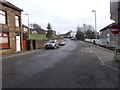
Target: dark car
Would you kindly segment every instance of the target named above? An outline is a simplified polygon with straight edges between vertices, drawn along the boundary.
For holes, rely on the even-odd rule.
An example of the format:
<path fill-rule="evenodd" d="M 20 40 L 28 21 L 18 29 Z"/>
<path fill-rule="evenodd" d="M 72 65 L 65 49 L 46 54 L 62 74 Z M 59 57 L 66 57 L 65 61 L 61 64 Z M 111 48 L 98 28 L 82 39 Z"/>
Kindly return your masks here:
<path fill-rule="evenodd" d="M 75 38 L 71 38 L 71 40 L 75 40 Z"/>

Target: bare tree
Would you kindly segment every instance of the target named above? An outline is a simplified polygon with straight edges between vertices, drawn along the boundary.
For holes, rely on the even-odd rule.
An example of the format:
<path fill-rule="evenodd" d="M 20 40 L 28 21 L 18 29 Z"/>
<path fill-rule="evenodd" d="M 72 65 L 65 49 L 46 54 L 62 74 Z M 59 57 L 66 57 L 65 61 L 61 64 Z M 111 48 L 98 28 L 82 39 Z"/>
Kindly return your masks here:
<path fill-rule="evenodd" d="M 38 30 L 42 29 L 40 25 L 35 23 L 31 24 L 30 23 L 31 28 L 37 30 Z"/>
<path fill-rule="evenodd" d="M 91 25 L 83 24 L 83 26 L 81 27 L 78 26 L 77 29 L 76 37 L 80 40 L 84 40 L 86 38 L 92 39 L 95 38 L 94 31 L 94 27 Z"/>
<path fill-rule="evenodd" d="M 79 40 L 85 40 L 84 36 L 84 32 L 82 31 L 81 27 L 78 26 L 76 29 L 77 29 L 76 38 Z"/>

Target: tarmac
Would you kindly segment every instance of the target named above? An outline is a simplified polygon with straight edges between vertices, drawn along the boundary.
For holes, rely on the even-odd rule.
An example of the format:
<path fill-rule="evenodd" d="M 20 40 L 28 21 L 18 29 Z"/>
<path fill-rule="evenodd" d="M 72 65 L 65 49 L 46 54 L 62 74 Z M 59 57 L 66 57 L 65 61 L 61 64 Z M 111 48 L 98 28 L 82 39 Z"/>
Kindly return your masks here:
<path fill-rule="evenodd" d="M 120 62 L 120 52 L 118 55 L 118 61 L 116 61 L 114 57 L 115 55 L 114 51 L 108 49 L 95 45 L 91 43 L 85 42 L 82 43 L 86 43 L 90 48 L 96 56 L 97 58 L 98 56 L 99 61 L 100 59 L 101 64 L 106 66 L 117 71 L 119 71 L 120 70 L 119 66 L 120 66 L 119 62 L 120 64 L 119 60 Z M 9 54 L 1 55 L 0 59 L 3 59 L 13 57 L 27 54 L 41 51 L 43 49 L 38 49 L 36 50 L 22 51 Z"/>

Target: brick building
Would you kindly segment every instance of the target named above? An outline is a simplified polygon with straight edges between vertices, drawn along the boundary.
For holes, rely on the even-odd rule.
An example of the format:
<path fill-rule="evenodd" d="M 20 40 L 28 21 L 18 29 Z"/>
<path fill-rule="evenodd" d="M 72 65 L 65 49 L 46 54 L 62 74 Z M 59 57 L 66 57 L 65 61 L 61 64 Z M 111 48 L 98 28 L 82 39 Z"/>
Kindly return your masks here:
<path fill-rule="evenodd" d="M 120 0 L 110 0 L 110 12 L 111 16 L 110 19 L 114 20 L 117 24 L 119 22 L 120 24 Z"/>
<path fill-rule="evenodd" d="M 21 24 L 22 26 L 21 17 L 21 12 L 24 10 L 22 10 L 9 2 L 5 0 L 0 0 L 0 3 L 1 3 L 0 6 L 1 7 L 3 8 L 0 8 L 0 48 L 1 53 L 9 53 L 17 51 L 21 51 L 22 49 L 22 34 L 21 32 L 22 28 Z"/>
<path fill-rule="evenodd" d="M 107 26 L 101 29 L 100 31 L 101 45 L 103 45 L 107 47 L 115 47 L 115 41 L 116 43 L 115 39 L 115 35 L 111 33 L 111 27 L 112 25 L 116 25 L 116 23 L 111 23 L 113 24 L 110 24 Z M 119 37 L 118 39 L 119 35 L 117 35 L 117 42 L 120 42 Z"/>
<path fill-rule="evenodd" d="M 23 23 L 22 27 L 23 39 L 24 40 L 28 40 L 29 38 L 29 28 L 25 25 Z"/>
<path fill-rule="evenodd" d="M 40 29 L 39 31 L 38 29 L 38 34 L 46 34 L 47 33 L 46 30 L 42 29 Z"/>
<path fill-rule="evenodd" d="M 120 34 L 117 35 L 117 40 L 115 40 L 115 35 L 111 33 L 111 29 L 110 31 L 112 25 L 120 25 L 120 0 L 110 0 L 110 12 L 111 16 L 110 19 L 115 21 L 115 23 L 113 23 L 107 26 L 100 30 L 100 33 L 101 41 L 100 41 L 102 45 L 104 45 L 108 47 L 115 47 L 115 43 L 117 42 L 119 47 L 120 45 Z"/>

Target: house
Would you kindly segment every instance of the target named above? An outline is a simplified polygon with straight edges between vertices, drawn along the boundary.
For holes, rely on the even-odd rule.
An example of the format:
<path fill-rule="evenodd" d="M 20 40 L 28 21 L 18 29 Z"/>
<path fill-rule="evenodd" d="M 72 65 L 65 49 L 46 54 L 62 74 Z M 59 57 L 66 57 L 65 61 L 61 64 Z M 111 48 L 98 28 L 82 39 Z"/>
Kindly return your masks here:
<path fill-rule="evenodd" d="M 70 30 L 67 34 L 66 32 L 66 36 L 70 38 L 75 37 L 76 33 L 75 31 Z"/>
<path fill-rule="evenodd" d="M 42 29 L 40 29 L 39 31 L 38 29 L 38 34 L 46 34 L 47 33 L 46 30 Z"/>
<path fill-rule="evenodd" d="M 3 3 L 1 4 L 0 5 L 1 8 L 0 9 L 0 50 L 2 54 L 7 53 L 18 51 L 21 51 L 22 49 L 22 36 L 21 31 L 22 27 L 21 24 L 22 26 L 21 18 L 21 14 L 23 10 L 14 5 L 9 2 L 5 0 L 0 0 L 0 3 Z"/>
<path fill-rule="evenodd" d="M 28 40 L 29 38 L 29 28 L 25 25 L 23 23 L 22 28 L 23 36 L 23 40 Z"/>
<path fill-rule="evenodd" d="M 115 47 L 116 41 L 118 44 L 119 47 L 120 45 L 120 38 L 119 40 L 120 36 L 118 33 L 117 38 L 117 40 L 115 39 L 116 37 L 115 35 L 111 33 L 111 26 L 114 25 L 118 25 L 115 23 L 113 23 L 105 27 L 100 30 L 100 39 L 101 37 L 100 42 L 99 44 L 103 46 L 110 47 Z"/>
<path fill-rule="evenodd" d="M 110 0 L 110 12 L 111 16 L 110 19 L 115 21 L 115 23 L 119 25 L 120 28 L 120 0 Z M 120 34 L 118 34 L 118 41 L 117 39 L 118 43 L 118 46 L 120 46 Z M 114 36 L 113 37 L 114 39 Z"/>
<path fill-rule="evenodd" d="M 54 30 L 50 30 L 52 31 L 52 35 L 55 36 L 56 36 L 56 31 Z"/>
<path fill-rule="evenodd" d="M 110 12 L 111 16 L 110 19 L 115 21 L 116 23 L 120 23 L 120 0 L 110 0 Z"/>
<path fill-rule="evenodd" d="M 30 33 L 33 34 L 38 34 L 38 30 L 30 29 Z"/>

